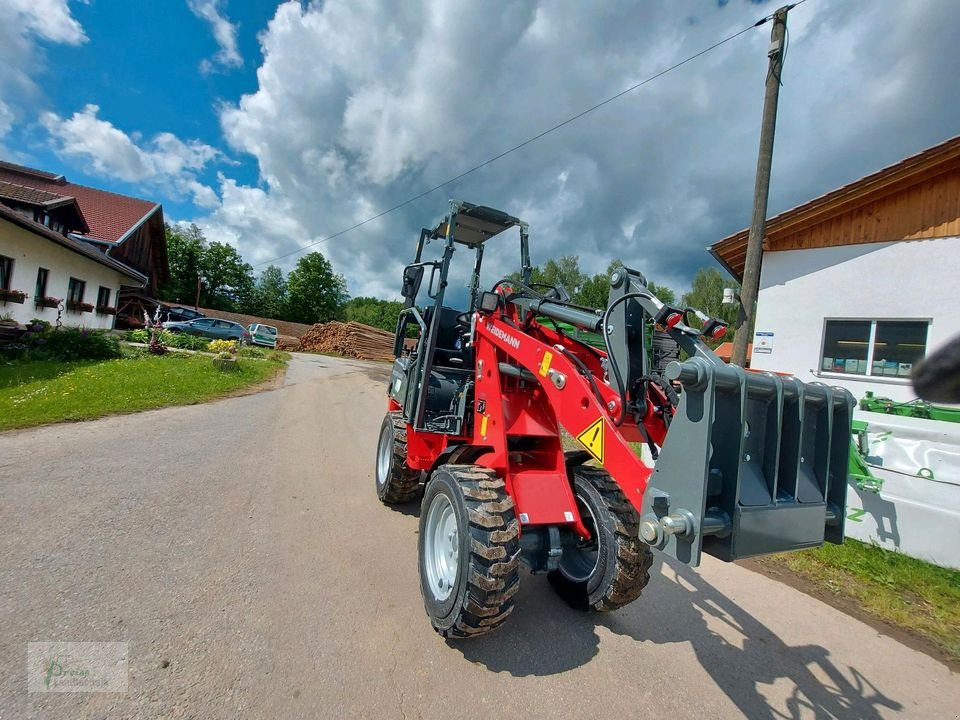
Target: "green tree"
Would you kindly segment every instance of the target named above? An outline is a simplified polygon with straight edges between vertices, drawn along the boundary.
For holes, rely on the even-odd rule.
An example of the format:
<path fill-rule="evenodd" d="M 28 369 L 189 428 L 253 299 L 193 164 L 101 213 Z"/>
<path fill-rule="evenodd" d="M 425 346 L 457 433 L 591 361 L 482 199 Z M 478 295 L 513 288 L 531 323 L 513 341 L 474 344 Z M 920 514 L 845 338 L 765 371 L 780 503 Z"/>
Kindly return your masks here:
<path fill-rule="evenodd" d="M 651 281 L 646 284 L 648 288 L 663 304 L 672 305 L 676 302 L 676 294 L 672 289 L 666 286 L 659 285 Z"/>
<path fill-rule="evenodd" d="M 289 307 L 286 314 L 287 319 L 308 324 L 328 321 L 340 317 L 342 306 L 347 297 L 346 284 L 343 276 L 334 272 L 328 260 L 319 252 L 315 251 L 303 256 L 289 275 L 287 281 Z"/>
<path fill-rule="evenodd" d="M 208 243 L 201 257 L 200 266 L 202 280 L 201 301 L 202 306 L 223 310 L 235 311 L 249 307 L 254 287 L 252 267 L 244 261 L 235 248 L 225 243 L 214 242 Z"/>
<path fill-rule="evenodd" d="M 586 307 L 602 309 L 607 306 L 610 286 L 609 279 L 615 270 L 624 267 L 622 260 L 616 259 L 609 264 L 605 272 L 589 276 L 580 271 L 577 256 L 565 256 L 555 260 L 549 260 L 543 268 L 534 267 L 531 273 L 531 282 L 551 285 L 562 284 L 571 294 L 573 302 Z M 667 287 L 648 282 L 648 288 L 664 303 L 673 303 L 676 299 L 675 293 Z M 519 273 L 515 273 L 510 277 L 519 278 Z"/>
<path fill-rule="evenodd" d="M 692 307 L 702 311 L 711 317 L 723 320 L 732 325 L 736 322 L 738 305 L 734 304 L 724 305 L 722 301 L 724 288 L 732 287 L 739 293 L 739 285 L 731 278 L 712 267 L 700 268 L 694 277 L 690 291 L 682 296 L 681 303 L 684 307 Z"/>
<path fill-rule="evenodd" d="M 288 296 L 287 281 L 281 269 L 273 265 L 269 265 L 257 278 L 248 311 L 252 314 L 267 318 L 286 319 L 286 313 L 288 309 Z"/>
<path fill-rule="evenodd" d="M 197 282 L 201 272 L 201 263 L 205 248 L 205 241 L 202 231 L 194 224 L 188 228 L 176 227 L 166 223 L 165 230 L 170 277 L 168 281 L 160 286 L 158 292 L 160 299 L 173 302 L 193 305 L 196 296 Z"/>
<path fill-rule="evenodd" d="M 579 290 L 574 297 L 575 302 L 586 307 L 601 309 L 606 308 L 610 289 L 609 279 L 613 272 L 624 265 L 621 260 L 615 259 L 608 266 L 604 273 L 598 273 L 590 277 L 585 277 Z"/>
<path fill-rule="evenodd" d="M 397 318 L 404 305 L 398 301 L 384 300 L 372 297 L 357 297 L 349 300 L 343 307 L 343 315 L 346 320 L 358 322 L 392 332 L 396 329 Z"/>
<path fill-rule="evenodd" d="M 541 273 L 537 268 L 532 275 L 532 281 L 556 286 L 561 285 L 574 297 L 580 292 L 586 277 L 580 270 L 578 256 L 573 255 L 569 256 L 563 256 L 556 260 L 552 259 L 548 260 Z"/>

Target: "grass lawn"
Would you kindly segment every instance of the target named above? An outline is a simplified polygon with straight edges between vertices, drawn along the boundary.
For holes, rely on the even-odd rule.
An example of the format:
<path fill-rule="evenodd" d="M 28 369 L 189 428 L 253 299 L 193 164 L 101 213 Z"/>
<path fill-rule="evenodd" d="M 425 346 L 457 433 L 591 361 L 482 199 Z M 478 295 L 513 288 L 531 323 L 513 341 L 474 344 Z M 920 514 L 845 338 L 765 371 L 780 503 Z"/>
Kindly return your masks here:
<path fill-rule="evenodd" d="M 871 615 L 900 627 L 933 643 L 953 660 L 960 660 L 960 571 L 942 568 L 904 555 L 849 539 L 842 545 L 828 545 L 812 550 L 777 555 L 759 559 L 761 566 L 784 569 L 802 577 L 822 590 L 854 602 Z"/>
<path fill-rule="evenodd" d="M 221 372 L 213 366 L 210 357 L 171 353 L 165 356 L 140 355 L 117 360 L 72 362 L 30 361 L 0 364 L 0 430 L 29 427 L 48 423 L 91 419 L 117 413 L 139 411 L 173 405 L 194 404 L 232 393 L 271 378 L 284 367 L 284 362 L 241 358 L 237 372 Z"/>

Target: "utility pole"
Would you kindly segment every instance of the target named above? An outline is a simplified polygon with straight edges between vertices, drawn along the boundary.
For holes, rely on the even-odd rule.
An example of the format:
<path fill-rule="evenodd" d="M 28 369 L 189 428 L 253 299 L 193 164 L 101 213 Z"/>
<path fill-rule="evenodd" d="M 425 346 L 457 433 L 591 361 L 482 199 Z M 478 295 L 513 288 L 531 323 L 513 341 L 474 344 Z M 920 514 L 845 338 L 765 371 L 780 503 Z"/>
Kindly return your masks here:
<path fill-rule="evenodd" d="M 793 5 L 787 5 L 774 12 L 770 44 L 768 49 L 769 67 L 766 79 L 766 88 L 760 137 L 751 225 L 749 231 L 740 301 L 738 324 L 733 343 L 731 363 L 745 368 L 747 349 L 754 318 L 758 293 L 762 255 L 762 244 L 764 239 L 776 120 L 783 62 L 787 14 Z"/>

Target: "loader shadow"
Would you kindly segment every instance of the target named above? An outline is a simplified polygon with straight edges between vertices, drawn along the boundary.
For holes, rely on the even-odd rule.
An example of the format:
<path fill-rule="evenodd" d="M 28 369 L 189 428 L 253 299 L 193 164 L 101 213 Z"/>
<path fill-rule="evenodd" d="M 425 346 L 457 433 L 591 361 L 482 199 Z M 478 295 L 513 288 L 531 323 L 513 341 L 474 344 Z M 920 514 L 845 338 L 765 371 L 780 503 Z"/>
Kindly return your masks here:
<path fill-rule="evenodd" d="M 645 644 L 661 645 L 689 643 L 703 669 L 746 717 L 753 719 L 814 717 L 879 717 L 879 709 L 901 710 L 902 704 L 884 695 L 853 667 L 838 668 L 831 660 L 829 650 L 819 645 L 791 646 L 735 602 L 713 588 L 699 574 L 683 565 L 663 562 L 659 557 L 651 570 L 652 580 L 640 601 L 607 616 L 574 611 L 553 594 L 544 578 L 523 576 L 529 591 L 518 594 L 518 607 L 502 631 L 467 642 L 450 644 L 467 659 L 498 672 L 505 671 L 516 676 L 545 676 L 571 670 L 589 662 L 599 651 L 598 625 L 637 642 L 635 658 L 638 678 L 643 676 Z M 763 695 L 761 685 L 790 683 L 788 699 L 771 704 Z M 666 690 L 670 693 L 681 692 L 689 678 L 677 678 L 678 687 Z"/>

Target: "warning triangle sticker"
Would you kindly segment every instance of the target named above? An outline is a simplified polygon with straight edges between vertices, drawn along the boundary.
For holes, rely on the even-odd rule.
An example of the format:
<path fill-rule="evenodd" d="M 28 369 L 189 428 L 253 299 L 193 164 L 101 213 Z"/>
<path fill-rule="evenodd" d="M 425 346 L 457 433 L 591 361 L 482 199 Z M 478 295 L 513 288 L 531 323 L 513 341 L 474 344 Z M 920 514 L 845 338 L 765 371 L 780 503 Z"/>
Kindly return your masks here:
<path fill-rule="evenodd" d="M 602 464 L 604 459 L 604 424 L 602 418 L 598 419 L 577 436 L 576 438 L 595 459 Z"/>

